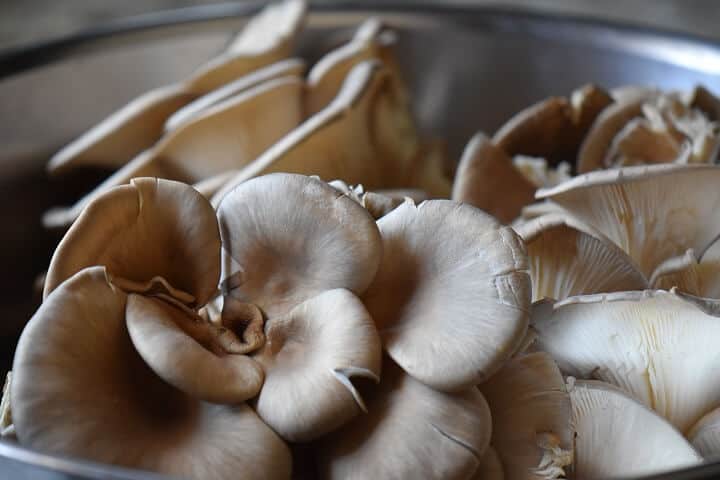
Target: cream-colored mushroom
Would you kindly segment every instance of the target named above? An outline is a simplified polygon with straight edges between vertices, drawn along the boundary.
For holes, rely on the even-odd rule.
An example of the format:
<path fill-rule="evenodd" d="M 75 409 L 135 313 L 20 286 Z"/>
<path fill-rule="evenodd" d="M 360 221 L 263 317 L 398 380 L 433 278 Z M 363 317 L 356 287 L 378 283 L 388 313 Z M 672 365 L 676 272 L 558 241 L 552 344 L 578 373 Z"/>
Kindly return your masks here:
<path fill-rule="evenodd" d="M 294 39 L 305 18 L 306 4 L 305 0 L 284 0 L 280 3 L 270 5 L 248 23 L 243 30 L 221 55 L 201 67 L 186 81 L 160 88 L 142 95 L 119 110 L 55 154 L 47 165 L 50 172 L 59 173 L 81 165 L 100 166 L 108 168 L 118 168 L 142 151 L 150 147 L 162 136 L 165 123 L 172 113 L 199 96 L 252 71 L 278 61 L 290 55 Z"/>
<path fill-rule="evenodd" d="M 634 260 L 646 278 L 650 278 L 655 268 L 667 258 L 683 254 L 689 247 L 700 255 L 720 233 L 720 213 L 716 207 L 720 202 L 720 190 L 716 188 L 720 175 L 720 167 L 705 165 L 667 165 L 626 167 L 614 170 L 594 172 L 579 176 L 554 188 L 538 190 L 536 197 L 540 199 L 548 199 L 559 205 L 579 220 L 602 232 Z"/>
<path fill-rule="evenodd" d="M 375 277 L 382 254 L 382 243 L 377 226 L 367 211 L 354 201 L 318 179 L 301 175 L 280 173 L 259 177 L 240 185 L 224 198 L 217 210 L 223 247 L 222 253 L 224 288 L 228 294 L 238 299 L 258 305 L 270 319 L 287 312 L 295 306 L 327 290 L 339 288 L 347 289 L 358 295 L 366 290 Z"/>
<path fill-rule="evenodd" d="M 255 405 L 257 413 L 279 435 L 289 441 L 308 441 L 319 437 L 343 425 L 353 417 L 367 410 L 361 395 L 351 381 L 355 378 L 364 378 L 379 383 L 382 351 L 380 340 L 372 319 L 359 299 L 348 290 L 337 289 L 327 291 L 300 304 L 284 315 L 272 318 L 266 326 L 266 345 L 254 357 L 266 370 L 265 382 Z"/>
<path fill-rule="evenodd" d="M 475 387 L 456 393 L 445 393 L 434 390 L 415 380 L 386 358 L 383 362 L 383 373 L 380 385 L 366 396 L 368 414 L 357 418 L 336 432 L 324 438 L 318 448 L 320 478 L 329 479 L 358 480 L 372 478 L 394 480 L 417 478 L 450 480 L 470 478 L 478 467 L 490 440 L 491 428 L 490 411 L 481 393 Z"/>
<path fill-rule="evenodd" d="M 627 478 L 644 476 L 699 465 L 703 459 L 679 432 L 662 418 L 627 394 L 606 383 L 594 381 L 575 381 L 569 389 L 572 406 L 572 421 L 575 432 L 575 458 L 572 478 L 583 479 Z"/>
<path fill-rule="evenodd" d="M 675 293 L 662 291 L 628 292 L 572 297 L 556 304 L 546 303 L 536 304 L 533 310 L 532 324 L 538 335 L 535 346 L 551 354 L 564 372 L 579 378 L 596 378 L 618 386 L 646 405 L 652 408 L 685 434 L 705 414 L 720 404 L 720 382 L 715 380 L 718 376 L 717 363 L 720 356 L 715 346 L 720 335 L 720 323 L 708 308 L 712 306 L 688 300 Z"/>
<path fill-rule="evenodd" d="M 399 206 L 404 202 L 409 200 L 417 203 L 428 199 L 427 193 L 418 189 L 386 189 L 375 192 L 367 192 L 362 185 L 350 186 L 340 180 L 334 180 L 327 183 L 331 186 L 362 205 L 376 220 L 380 218 Z"/>
<path fill-rule="evenodd" d="M 2 391 L 2 398 L 0 402 L 0 437 L 15 437 L 15 429 L 12 418 L 12 413 L 10 395 L 10 386 L 12 382 L 12 373 L 10 370 L 6 375 L 6 377 Z"/>
<path fill-rule="evenodd" d="M 203 403 L 170 386 L 154 374 L 135 351 L 125 324 L 127 294 L 111 283 L 104 268 L 92 267 L 81 271 L 60 285 L 48 296 L 25 328 L 18 344 L 14 362 L 11 395 L 14 422 L 21 444 L 42 452 L 80 457 L 100 462 L 146 469 L 183 477 L 222 480 L 236 479 L 239 472 L 248 479 L 290 478 L 291 456 L 288 447 L 247 405 L 223 406 Z M 208 377 L 215 375 L 215 371 L 205 371 Z"/>
<path fill-rule="evenodd" d="M 720 299 L 720 240 L 715 240 L 706 250 L 698 260 L 691 248 L 684 255 L 668 259 L 655 269 L 651 283 L 655 288 L 668 289 L 675 287 L 684 292 L 701 297 Z"/>
<path fill-rule="evenodd" d="M 704 458 L 709 459 L 717 459 L 720 454 L 720 408 L 716 408 L 701 418 L 690 430 L 686 436 L 691 443 Z"/>
<path fill-rule="evenodd" d="M 570 399 L 558 367 L 548 354 L 540 352 L 518 356 L 511 360 L 488 381 L 481 385 L 480 389 L 489 404 L 493 425 L 491 442 L 497 452 L 505 479 L 512 480 L 549 479 L 564 478 L 573 460 L 573 433 L 570 420 L 571 410 Z"/>
<path fill-rule="evenodd" d="M 532 157 L 523 155 L 517 155 L 512 160 L 513 165 L 531 184 L 537 188 L 546 188 L 551 187 L 568 180 L 572 177 L 570 164 L 564 161 L 559 163 L 556 168 L 550 168 L 546 160 L 543 158 Z"/>
<path fill-rule="evenodd" d="M 514 228 L 526 244 L 532 282 L 533 301 L 549 298 L 560 300 L 575 295 L 632 290 L 645 290 L 648 286 L 648 282 L 633 260 L 601 233 L 564 214 L 551 213 L 519 225 Z"/>
<path fill-rule="evenodd" d="M 490 216 L 472 206 L 445 200 L 429 200 L 417 206 L 410 202 L 402 204 L 378 221 L 383 243 L 383 257 L 376 277 L 363 299 L 378 328 L 386 351 L 407 373 L 435 389 L 450 391 L 471 387 L 488 378 L 510 357 L 526 332 L 530 299 L 530 283 L 526 253 L 518 236 L 508 227 L 504 227 Z"/>

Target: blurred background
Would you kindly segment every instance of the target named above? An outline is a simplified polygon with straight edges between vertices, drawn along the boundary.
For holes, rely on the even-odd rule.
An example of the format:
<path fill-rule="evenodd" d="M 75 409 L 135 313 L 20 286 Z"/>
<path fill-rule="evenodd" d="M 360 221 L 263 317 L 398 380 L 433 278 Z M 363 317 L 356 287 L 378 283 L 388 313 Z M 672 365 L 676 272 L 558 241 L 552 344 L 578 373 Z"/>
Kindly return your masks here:
<path fill-rule="evenodd" d="M 38 40 L 49 39 L 119 18 L 162 10 L 220 3 L 214 0 L 0 0 L 0 49 L 20 46 Z M 579 15 L 658 27 L 695 34 L 720 40 L 720 0 L 507 0 L 501 1 L 471 0 L 453 0 L 453 3 L 469 3 L 514 8 L 525 8 L 537 11 L 565 15 Z M 394 0 L 397 4 L 403 0 Z"/>

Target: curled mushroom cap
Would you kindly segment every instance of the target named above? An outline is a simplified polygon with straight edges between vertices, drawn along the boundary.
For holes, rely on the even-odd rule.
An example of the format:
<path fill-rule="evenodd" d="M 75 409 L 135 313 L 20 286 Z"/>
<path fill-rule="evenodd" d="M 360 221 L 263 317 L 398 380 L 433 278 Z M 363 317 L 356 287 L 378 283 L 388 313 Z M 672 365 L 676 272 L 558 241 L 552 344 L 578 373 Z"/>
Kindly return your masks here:
<path fill-rule="evenodd" d="M 564 372 L 580 378 L 596 378 L 618 386 L 646 405 L 652 408 L 685 434 L 703 415 L 720 404 L 720 383 L 717 379 L 717 340 L 720 336 L 720 322 L 704 302 L 687 300 L 675 293 L 662 291 L 640 292 L 628 292 L 572 297 L 556 304 L 537 304 L 533 311 L 533 326 L 537 332 L 536 346 L 552 355 Z"/>
<path fill-rule="evenodd" d="M 573 478 L 590 479 L 637 477 L 701 464 L 701 457 L 680 433 L 661 417 L 620 390 L 603 382 L 591 381 L 576 381 L 570 389 L 570 396 L 572 404 L 572 421 L 575 432 L 575 456 Z"/>
<path fill-rule="evenodd" d="M 244 478 L 290 478 L 291 458 L 289 450 L 282 440 L 245 405 L 230 407 L 203 403 L 171 387 L 154 374 L 135 351 L 125 325 L 127 294 L 111 283 L 103 267 L 91 267 L 80 272 L 64 282 L 48 296 L 26 327 L 19 341 L 14 361 L 11 395 L 13 417 L 20 443 L 43 452 L 82 457 L 96 461 L 151 470 L 185 477 L 230 480 L 242 472 Z"/>
<path fill-rule="evenodd" d="M 720 200 L 720 190 L 716 188 L 720 175 L 720 167 L 705 165 L 656 165 L 629 167 L 613 170 L 594 172 L 582 175 L 551 189 L 542 189 L 537 192 L 537 198 L 551 200 L 562 207 L 579 220 L 602 232 L 635 261 L 646 278 L 650 278 L 654 269 L 665 259 L 682 254 L 690 247 L 701 255 L 720 232 L 720 213 L 716 207 Z"/>
<path fill-rule="evenodd" d="M 143 285 L 159 276 L 173 287 L 191 296 L 187 302 L 202 306 L 216 290 L 220 272 L 220 237 L 215 213 L 208 201 L 190 186 L 178 182 L 140 177 L 129 184 L 111 189 L 89 205 L 63 238 L 53 255 L 45 281 L 44 298 L 69 277 L 88 266 L 104 265 L 112 276 Z"/>
<path fill-rule="evenodd" d="M 378 383 L 381 366 L 381 343 L 373 322 L 360 300 L 348 290 L 338 289 L 327 291 L 298 305 L 285 315 L 273 318 L 266 326 L 266 345 L 254 358 L 263 365 L 267 373 L 265 383 L 257 400 L 256 410 L 262 419 L 282 437 L 291 441 L 307 441 L 332 431 L 366 409 L 363 399 L 351 382 L 353 377 L 366 378 Z"/>
<path fill-rule="evenodd" d="M 377 325 L 386 351 L 407 373 L 438 390 L 456 390 L 476 385 L 494 373 L 513 352 L 516 344 L 521 341 L 527 327 L 530 298 L 530 282 L 525 251 L 517 235 L 508 227 L 504 227 L 487 214 L 471 206 L 445 200 L 429 200 L 418 206 L 408 201 L 377 221 L 383 242 L 383 256 L 377 276 L 364 296 L 365 303 Z"/>
<path fill-rule="evenodd" d="M 321 477 L 328 479 L 408 479 L 413 478 L 453 480 L 469 478 L 476 470 L 489 443 L 491 430 L 490 411 L 481 393 L 475 388 L 456 393 L 445 393 L 434 390 L 408 376 L 389 359 L 383 361 L 383 375 L 379 386 L 368 397 L 367 414 L 355 419 L 344 427 L 325 438 L 318 449 Z"/>
<path fill-rule="evenodd" d="M 563 379 L 557 366 L 547 353 L 538 352 L 517 357 L 511 360 L 488 381 L 479 387 L 488 402 L 493 420 L 492 444 L 497 452 L 505 479 L 544 479 L 565 478 L 565 470 L 573 461 L 573 434 L 570 422 L 571 404 Z"/>
<path fill-rule="evenodd" d="M 684 292 L 701 297 L 720 299 L 720 238 L 711 244 L 698 260 L 691 248 L 683 256 L 670 258 L 658 266 L 653 273 L 652 285 L 656 288 L 667 289 L 675 287 Z"/>
<path fill-rule="evenodd" d="M 716 459 L 720 454 L 720 408 L 716 408 L 701 418 L 692 428 L 687 434 L 687 438 L 702 456 L 707 459 L 710 458 Z"/>
<path fill-rule="evenodd" d="M 524 240 L 528 254 L 533 290 L 533 302 L 547 297 L 559 300 L 575 295 L 633 290 L 642 290 L 648 288 L 648 283 L 631 258 L 600 233 L 566 215 L 554 213 L 542 216 L 514 228 Z"/>
<path fill-rule="evenodd" d="M 292 307 L 329 289 L 344 288 L 361 295 L 374 279 L 382 254 L 382 245 L 378 229 L 372 217 L 359 204 L 318 179 L 294 174 L 273 174 L 253 179 L 240 185 L 224 198 L 219 207 L 218 212 L 223 248 L 223 263 L 225 284 L 231 295 L 239 299 L 256 304 L 271 318 L 286 312 Z"/>

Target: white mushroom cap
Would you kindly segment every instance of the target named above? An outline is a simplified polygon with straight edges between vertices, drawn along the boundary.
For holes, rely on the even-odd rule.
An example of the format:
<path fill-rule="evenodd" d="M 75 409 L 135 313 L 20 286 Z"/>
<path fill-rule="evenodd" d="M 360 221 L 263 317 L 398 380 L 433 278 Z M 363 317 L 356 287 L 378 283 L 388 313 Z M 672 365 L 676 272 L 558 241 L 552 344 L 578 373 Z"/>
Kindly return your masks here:
<path fill-rule="evenodd" d="M 224 198 L 218 209 L 223 249 L 223 276 L 227 290 L 238 299 L 258 305 L 270 319 L 289 310 L 296 305 L 329 289 L 344 288 L 361 295 L 374 279 L 382 254 L 382 243 L 377 226 L 367 211 L 354 201 L 318 179 L 294 174 L 273 174 L 253 179 L 240 185 Z"/>
<path fill-rule="evenodd" d="M 675 287 L 684 292 L 701 297 L 720 299 L 720 239 L 716 239 L 698 260 L 695 256 L 694 252 L 691 248 L 683 256 L 670 258 L 658 266 L 653 273 L 652 284 L 655 288 L 668 289 Z"/>
<path fill-rule="evenodd" d="M 648 475 L 700 464 L 702 458 L 679 432 L 654 412 L 613 386 L 598 381 L 576 381 L 570 389 L 572 405 L 572 421 L 575 432 L 575 457 L 573 478 L 586 479 L 624 478 Z"/>
<path fill-rule="evenodd" d="M 27 447 L 43 452 L 80 457 L 100 462 L 133 467 L 193 478 L 232 480 L 240 473 L 247 479 L 290 478 L 291 458 L 289 450 L 282 440 L 245 405 L 230 407 L 207 404 L 196 400 L 171 387 L 152 372 L 135 351 L 125 325 L 126 294 L 109 282 L 104 267 L 93 267 L 82 271 L 63 283 L 48 296 L 23 331 L 15 355 L 11 393 L 14 420 L 20 442 Z"/>
<path fill-rule="evenodd" d="M 720 233 L 720 212 L 717 207 L 720 202 L 720 190 L 716 187 L 720 179 L 720 167 L 705 165 L 663 165 L 628 167 L 615 170 L 593 172 L 580 176 L 551 189 L 540 189 L 535 196 L 540 199 L 549 199 L 558 204 L 579 220 L 602 232 L 629 255 L 639 266 L 646 278 L 650 278 L 654 269 L 665 259 L 682 254 L 690 247 L 701 255 L 710 244 Z"/>
<path fill-rule="evenodd" d="M 349 480 L 382 479 L 406 479 L 449 480 L 470 478 L 479 466 L 490 439 L 491 429 L 490 411 L 481 393 L 475 388 L 456 393 L 445 393 L 434 390 L 408 376 L 390 360 L 386 358 L 383 363 L 383 375 L 379 386 L 367 398 L 368 414 L 357 418 L 336 432 L 324 438 L 318 449 L 321 478 Z"/>
<path fill-rule="evenodd" d="M 407 373 L 433 388 L 448 391 L 467 388 L 489 378 L 514 351 L 526 331 L 530 301 L 530 282 L 526 255 L 521 241 L 509 227 L 504 227 L 487 214 L 471 206 L 446 200 L 429 200 L 417 206 L 407 201 L 378 221 L 383 243 L 383 258 L 377 275 L 363 299 L 377 325 L 386 351 Z"/>
<path fill-rule="evenodd" d="M 256 403 L 256 412 L 277 434 L 290 441 L 308 441 L 334 430 L 366 409 L 363 399 L 352 383 L 353 377 L 366 378 L 379 383 L 382 353 L 381 343 L 372 319 L 359 299 L 347 290 L 337 289 L 327 291 L 300 304 L 285 315 L 273 318 L 266 326 L 266 342 L 264 348 L 253 358 L 265 367 L 266 379 Z"/>
<path fill-rule="evenodd" d="M 63 238 L 53 255 L 47 274 L 44 293 L 44 298 L 62 282 L 87 266 L 104 265 L 112 276 L 141 284 L 160 277 L 173 287 L 187 293 L 194 298 L 196 305 L 203 305 L 216 292 L 220 271 L 220 237 L 215 213 L 208 201 L 190 186 L 172 181 L 146 178 L 134 179 L 130 184 L 109 190 L 89 205 Z"/>
<path fill-rule="evenodd" d="M 688 300 L 674 293 L 662 291 L 646 291 L 572 297 L 556 304 L 536 304 L 533 310 L 533 326 L 538 333 L 536 347 L 552 355 L 564 372 L 580 378 L 596 378 L 618 386 L 646 405 L 654 409 L 682 432 L 686 433 L 703 415 L 720 404 L 720 380 L 717 365 L 720 355 L 717 349 L 720 327 L 717 317 L 709 313 L 710 305 Z"/>
<path fill-rule="evenodd" d="M 690 430 L 686 436 L 691 443 L 704 458 L 709 459 L 717 459 L 720 455 L 720 408 L 716 408 L 701 418 Z"/>
<path fill-rule="evenodd" d="M 575 295 L 633 290 L 645 290 L 648 286 L 648 282 L 630 257 L 603 235 L 569 216 L 556 213 L 552 213 L 536 218 L 514 228 L 523 239 L 528 253 L 533 290 L 533 302 L 547 297 L 559 300 Z"/>
<path fill-rule="evenodd" d="M 505 479 L 512 480 L 565 478 L 565 471 L 573 460 L 573 433 L 570 421 L 571 410 L 570 399 L 558 367 L 549 355 L 540 352 L 520 356 L 511 360 L 488 381 L 479 387 L 488 402 L 493 420 L 492 444 L 497 452 Z"/>

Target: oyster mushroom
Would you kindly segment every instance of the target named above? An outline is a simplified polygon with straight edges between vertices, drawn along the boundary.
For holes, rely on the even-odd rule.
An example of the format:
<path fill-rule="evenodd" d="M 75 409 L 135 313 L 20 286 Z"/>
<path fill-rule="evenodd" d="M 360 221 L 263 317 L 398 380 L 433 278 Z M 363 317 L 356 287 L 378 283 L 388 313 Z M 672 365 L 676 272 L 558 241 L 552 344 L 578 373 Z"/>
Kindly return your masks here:
<path fill-rule="evenodd" d="M 15 428 L 13 424 L 10 397 L 10 386 L 12 382 L 12 373 L 10 370 L 6 376 L 2 391 L 2 399 L 0 402 L 0 437 L 15 437 Z"/>
<path fill-rule="evenodd" d="M 490 445 L 486 450 L 480 462 L 480 465 L 471 480 L 502 480 L 505 478 L 503 468 L 499 458 L 495 449 Z"/>
<path fill-rule="evenodd" d="M 535 196 L 539 199 L 549 199 L 580 221 L 603 233 L 635 261 L 646 278 L 650 278 L 655 268 L 668 258 L 683 254 L 689 247 L 701 255 L 720 233 L 720 226 L 717 207 L 720 202 L 720 191 L 715 187 L 720 179 L 720 167 L 706 165 L 656 165 L 628 167 L 615 170 L 594 172 L 579 176 L 554 188 L 539 190 Z"/>
<path fill-rule="evenodd" d="M 702 456 L 707 459 L 716 459 L 720 454 L 720 408 L 716 408 L 701 418 L 691 429 L 687 434 L 687 438 Z"/>
<path fill-rule="evenodd" d="M 305 17 L 306 5 L 305 0 L 284 0 L 280 3 L 269 5 L 248 23 L 240 34 L 230 44 L 222 54 L 197 70 L 189 80 L 151 91 L 134 100 L 69 144 L 53 156 L 48 165 L 48 171 L 58 173 L 82 165 L 118 168 L 142 151 L 150 147 L 162 136 L 165 123 L 172 113 L 201 95 L 261 67 L 271 64 L 290 55 L 294 39 Z"/>
<path fill-rule="evenodd" d="M 577 381 L 569 388 L 572 407 L 572 421 L 575 432 L 575 454 L 573 478 L 588 479 L 639 477 L 701 464 L 702 458 L 680 433 L 661 417 L 620 390 L 603 382 L 591 381 Z"/>
<path fill-rule="evenodd" d="M 533 310 L 533 326 L 537 333 L 536 347 L 551 354 L 564 372 L 579 378 L 594 378 L 616 385 L 665 418 L 681 432 L 686 433 L 703 415 L 720 405 L 720 382 L 714 380 L 717 376 L 717 362 L 720 357 L 715 346 L 715 335 L 720 335 L 720 324 L 707 301 L 687 299 L 673 292 L 657 291 L 627 292 L 572 297 L 556 304 L 538 303 Z"/>
<path fill-rule="evenodd" d="M 404 203 L 377 221 L 383 243 L 383 255 L 377 275 L 363 299 L 378 328 L 387 353 L 410 375 L 437 390 L 456 391 L 473 386 L 490 377 L 514 351 L 526 332 L 530 302 L 530 280 L 526 270 L 528 266 L 524 248 L 516 234 L 485 213 L 471 206 L 446 200 L 429 200 L 417 206 L 410 202 Z"/>
<path fill-rule="evenodd" d="M 705 251 L 698 260 L 691 248 L 684 255 L 668 259 L 656 268 L 653 274 L 652 284 L 655 288 L 668 289 L 675 287 L 684 292 L 701 297 L 719 299 L 720 295 L 720 240 L 715 240 Z"/>
<path fill-rule="evenodd" d="M 525 243 L 528 254 L 532 283 L 533 301 L 549 298 L 560 300 L 575 295 L 632 290 L 645 290 L 648 286 L 648 282 L 630 257 L 603 235 L 569 216 L 557 213 L 551 213 L 519 225 L 515 229 Z"/>
<path fill-rule="evenodd" d="M 519 356 L 511 360 L 489 380 L 479 387 L 489 404 L 493 423 L 491 442 L 497 452 L 505 479 L 512 480 L 565 478 L 565 471 L 573 462 L 573 433 L 570 421 L 571 408 L 570 399 L 558 367 L 548 354 L 540 352 Z"/>
<path fill-rule="evenodd" d="M 490 412 L 483 396 L 475 387 L 456 393 L 445 393 L 434 390 L 408 376 L 387 357 L 383 363 L 383 375 L 379 386 L 368 395 L 367 406 L 368 414 L 358 418 L 323 439 L 318 449 L 320 477 L 328 479 L 405 479 L 414 478 L 451 480 L 469 478 L 478 467 L 490 440 L 491 423 Z"/>
<path fill-rule="evenodd" d="M 128 295 L 111 281 L 104 267 L 92 267 L 79 272 L 58 286 L 45 300 L 24 330 L 17 347 L 11 393 L 14 420 L 18 438 L 22 444 L 42 452 L 76 456 L 100 462 L 146 469 L 185 477 L 222 480 L 236 478 L 241 471 L 244 478 L 290 478 L 291 456 L 288 447 L 247 405 L 223 406 L 202 402 L 170 386 L 152 372 L 137 353 L 128 333 L 125 320 Z M 203 373 L 210 378 L 217 373 L 211 370 Z"/>

